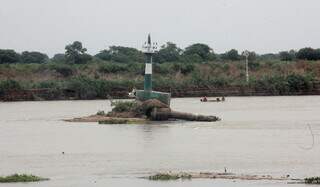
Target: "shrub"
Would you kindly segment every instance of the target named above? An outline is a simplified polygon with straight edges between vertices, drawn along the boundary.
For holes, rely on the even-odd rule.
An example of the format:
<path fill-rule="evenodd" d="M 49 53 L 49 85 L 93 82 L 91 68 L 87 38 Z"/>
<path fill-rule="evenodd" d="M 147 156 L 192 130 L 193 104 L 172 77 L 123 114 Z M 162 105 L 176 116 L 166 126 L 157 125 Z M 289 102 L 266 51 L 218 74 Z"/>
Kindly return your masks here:
<path fill-rule="evenodd" d="M 149 176 L 149 180 L 176 180 L 180 178 L 178 175 L 161 174 L 160 174 L 155 174 L 157 175 Z"/>
<path fill-rule="evenodd" d="M 195 65 L 193 64 L 184 64 L 181 68 L 181 73 L 186 74 L 188 74 L 194 71 L 195 67 Z"/>
<path fill-rule="evenodd" d="M 9 80 L 0 81 L 0 94 L 3 94 L 8 91 L 13 90 L 21 90 L 22 88 L 21 84 L 18 82 L 14 80 L 8 79 Z"/>
<path fill-rule="evenodd" d="M 74 68 L 72 68 L 72 66 L 64 64 L 56 64 L 51 68 L 53 69 L 64 77 L 68 77 L 74 74 Z"/>
<path fill-rule="evenodd" d="M 112 110 L 114 112 L 131 112 L 136 110 L 138 106 L 137 102 L 131 101 L 117 101 L 112 103 L 112 106 L 114 106 Z"/>
<path fill-rule="evenodd" d="M 20 55 L 13 50 L 7 49 L 0 49 L 0 64 L 6 64 L 15 63 L 19 63 L 20 61 Z"/>
<path fill-rule="evenodd" d="M 233 49 L 231 49 L 231 50 L 227 52 L 224 54 L 222 54 L 221 58 L 225 60 L 229 60 L 234 61 L 240 60 L 240 56 L 237 50 Z"/>
<path fill-rule="evenodd" d="M 289 51 L 283 51 L 279 53 L 280 59 L 283 61 L 291 61 L 295 59 L 295 52 L 293 51 L 287 52 Z"/>
<path fill-rule="evenodd" d="M 54 80 L 50 80 L 48 81 L 44 81 L 33 84 L 34 85 L 31 87 L 35 88 L 42 89 L 48 88 L 53 89 L 61 89 L 62 87 L 61 83 L 58 81 Z"/>
<path fill-rule="evenodd" d="M 173 67 L 169 64 L 165 63 L 166 64 L 154 64 L 153 67 L 153 72 L 156 73 L 161 74 L 163 75 L 168 74 L 170 73 L 172 69 L 170 68 Z"/>
<path fill-rule="evenodd" d="M 175 72 L 179 72 L 179 71 L 183 74 L 188 74 L 194 71 L 195 67 L 195 65 L 194 64 L 186 63 L 188 64 L 176 63 L 174 64 L 173 65 L 173 69 Z"/>
<path fill-rule="evenodd" d="M 297 59 L 308 60 L 319 60 L 320 58 L 320 49 L 314 49 L 309 47 L 307 48 L 303 48 L 298 51 L 296 55 Z"/>
<path fill-rule="evenodd" d="M 281 95 L 285 94 L 289 92 L 289 87 L 285 77 L 281 76 L 273 76 L 271 77 L 264 77 L 261 79 L 260 80 L 256 80 L 256 82 L 252 83 L 257 91 L 262 91 L 260 90 L 266 91 L 271 94 L 276 95 Z"/>
<path fill-rule="evenodd" d="M 24 51 L 23 53 L 22 51 L 21 58 L 21 62 L 24 63 L 37 63 L 41 64 L 47 62 L 49 59 L 47 55 L 43 53 L 33 51 L 33 52 Z"/>
<path fill-rule="evenodd" d="M 104 116 L 105 114 L 105 112 L 103 111 L 98 111 L 96 115 Z"/>
<path fill-rule="evenodd" d="M 89 78 L 84 76 L 81 76 L 73 78 L 66 82 L 66 87 L 71 90 L 74 90 L 78 99 L 93 99 L 97 97 L 96 86 L 95 82 Z"/>
<path fill-rule="evenodd" d="M 126 65 L 111 63 L 105 63 L 101 65 L 100 65 L 98 69 L 99 72 L 102 73 L 112 73 L 127 72 L 128 70 L 127 66 Z"/>
<path fill-rule="evenodd" d="M 305 77 L 300 75 L 294 74 L 292 74 L 287 77 L 287 81 L 289 86 L 290 92 L 298 92 L 302 90 L 309 90 L 311 86 L 310 83 L 310 81 Z"/>
<path fill-rule="evenodd" d="M 208 83 L 211 87 L 211 85 L 217 87 L 224 87 L 229 85 L 230 84 L 230 80 L 229 80 L 224 77 L 218 77 L 216 78 L 210 78 L 208 81 Z"/>

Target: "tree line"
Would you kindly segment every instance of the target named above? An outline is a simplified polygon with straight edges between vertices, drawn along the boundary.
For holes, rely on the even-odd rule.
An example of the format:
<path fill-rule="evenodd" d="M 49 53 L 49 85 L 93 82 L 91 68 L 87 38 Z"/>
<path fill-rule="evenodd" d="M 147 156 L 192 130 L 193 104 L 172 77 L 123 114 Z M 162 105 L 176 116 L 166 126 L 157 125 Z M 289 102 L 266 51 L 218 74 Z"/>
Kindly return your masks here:
<path fill-rule="evenodd" d="M 31 52 L 25 51 L 20 54 L 10 49 L 0 49 L 0 64 L 29 63 L 36 63 L 40 64 L 50 62 L 59 62 L 71 64 L 85 64 L 94 59 L 122 63 L 131 63 L 133 62 L 144 63 L 144 56 L 143 52 L 134 48 L 119 46 L 111 46 L 107 49 L 102 50 L 97 54 L 93 56 L 87 53 L 87 49 L 78 40 L 65 47 L 65 53 L 57 54 L 50 59 L 45 53 L 34 51 Z M 245 59 L 244 55 L 240 53 L 235 49 L 232 49 L 222 54 L 215 53 L 208 45 L 199 43 L 193 44 L 183 49 L 179 48 L 176 44 L 168 41 L 165 45 L 161 46 L 158 52 L 154 56 L 154 62 L 159 63 L 171 62 L 188 63 L 198 63 L 210 61 L 237 61 Z M 308 47 L 296 51 L 294 50 L 280 52 L 276 54 L 265 54 L 259 55 L 254 52 L 249 52 L 249 61 L 260 60 L 280 60 L 284 61 L 303 60 L 320 60 L 320 49 L 315 49 Z"/>

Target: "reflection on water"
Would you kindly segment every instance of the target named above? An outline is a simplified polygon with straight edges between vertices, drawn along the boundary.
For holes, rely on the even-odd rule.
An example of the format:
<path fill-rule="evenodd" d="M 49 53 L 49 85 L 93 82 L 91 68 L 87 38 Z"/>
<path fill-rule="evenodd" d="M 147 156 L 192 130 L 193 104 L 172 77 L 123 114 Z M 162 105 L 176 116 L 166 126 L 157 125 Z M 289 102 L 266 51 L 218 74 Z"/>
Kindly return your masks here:
<path fill-rule="evenodd" d="M 302 97 L 229 97 L 225 103 L 200 103 L 197 98 L 181 99 L 173 99 L 172 106 L 175 110 L 212 115 L 217 115 L 224 120 L 214 123 L 190 122 L 183 122 L 157 123 L 145 125 L 100 125 L 93 123 L 68 123 L 61 120 L 63 119 L 93 114 L 100 110 L 110 110 L 110 104 L 106 101 L 64 101 L 0 103 L 0 175 L 6 175 L 14 173 L 30 173 L 52 178 L 51 181 L 35 184 L 31 186 L 140 186 L 259 186 L 263 185 L 274 186 L 287 185 L 279 182 L 261 181 L 228 181 L 196 180 L 180 182 L 155 182 L 136 178 L 160 171 L 223 171 L 226 166 L 230 172 L 243 173 L 269 174 L 279 176 L 289 174 L 294 177 L 301 177 L 319 175 L 320 171 L 320 117 L 318 113 L 320 109 L 320 96 L 304 96 Z M 309 150 L 303 149 L 312 145 L 312 137 L 308 128 L 307 123 L 311 126 L 314 137 L 314 147 Z M 12 186 L 23 186 L 26 184 L 12 184 Z"/>

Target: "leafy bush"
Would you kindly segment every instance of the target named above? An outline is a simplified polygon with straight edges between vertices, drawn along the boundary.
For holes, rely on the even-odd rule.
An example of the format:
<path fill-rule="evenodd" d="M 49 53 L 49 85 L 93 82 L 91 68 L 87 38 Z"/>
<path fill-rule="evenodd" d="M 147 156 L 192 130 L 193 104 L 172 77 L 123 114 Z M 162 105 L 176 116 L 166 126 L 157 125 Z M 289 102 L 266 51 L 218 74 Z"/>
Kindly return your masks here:
<path fill-rule="evenodd" d="M 291 50 L 293 51 L 283 51 L 279 53 L 280 59 L 283 61 L 290 61 L 294 60 L 296 55 L 295 52 L 296 51 Z"/>
<path fill-rule="evenodd" d="M 212 50 L 208 45 L 199 43 L 197 43 L 192 45 L 191 45 L 185 48 L 185 50 L 183 54 L 184 56 L 189 57 L 193 61 L 197 62 L 210 60 L 214 59 L 214 54 Z M 196 59 L 198 60 L 195 60 Z"/>
<path fill-rule="evenodd" d="M 320 60 L 320 49 L 315 49 L 308 47 L 307 48 L 303 48 L 298 51 L 296 55 L 297 59 L 308 60 Z"/>
<path fill-rule="evenodd" d="M 104 63 L 99 66 L 98 71 L 101 73 L 115 73 L 124 72 L 128 72 L 128 69 L 126 65 L 119 64 L 113 63 Z"/>
<path fill-rule="evenodd" d="M 47 55 L 43 53 L 33 51 L 33 52 L 24 51 L 23 53 L 22 51 L 21 58 L 21 62 L 24 63 L 40 63 L 38 64 L 46 63 L 49 59 Z"/>
<path fill-rule="evenodd" d="M 225 60 L 229 60 L 234 61 L 240 60 L 240 56 L 237 50 L 233 49 L 229 50 L 231 51 L 226 52 L 226 53 L 221 55 L 221 58 Z"/>
<path fill-rule="evenodd" d="M 97 97 L 96 83 L 91 79 L 87 77 L 83 76 L 81 76 L 73 78 L 66 82 L 66 87 L 71 90 L 74 90 L 76 93 L 77 98 L 82 99 L 93 99 Z"/>
<path fill-rule="evenodd" d="M 0 64 L 6 64 L 15 63 L 19 63 L 20 61 L 20 55 L 13 50 L 7 49 L 0 49 Z"/>
<path fill-rule="evenodd" d="M 179 71 L 183 74 L 188 74 L 194 71 L 195 67 L 195 65 L 193 64 L 187 63 L 189 64 L 176 63 L 174 64 L 173 65 L 173 69 L 175 72 L 179 72 Z"/>
<path fill-rule="evenodd" d="M 252 83 L 250 84 L 254 85 L 255 89 L 258 91 L 266 91 L 274 95 L 280 95 L 287 94 L 289 91 L 289 86 L 287 82 L 285 77 L 281 76 L 271 76 L 265 77 L 267 76 L 263 77 L 263 78 Z"/>
<path fill-rule="evenodd" d="M 52 66 L 50 67 L 54 70 L 60 74 L 64 77 L 68 77 L 73 75 L 74 73 L 74 68 L 72 66 L 65 64 L 60 63 L 62 64 L 55 63 L 57 64 L 55 64 Z"/>
<path fill-rule="evenodd" d="M 292 74 L 287 77 L 287 81 L 289 86 L 290 92 L 298 92 L 304 90 L 309 90 L 311 88 L 310 81 L 305 77 L 300 75 L 294 74 Z"/>
<path fill-rule="evenodd" d="M 60 81 L 54 80 L 47 80 L 49 81 L 45 81 L 34 83 L 32 87 L 36 89 L 62 89 L 63 87 L 62 83 Z"/>
<path fill-rule="evenodd" d="M 0 81 L 0 94 L 4 94 L 7 91 L 14 90 L 18 91 L 16 90 L 21 90 L 22 88 L 21 84 L 18 82 L 14 80 L 8 79 L 9 80 Z"/>
<path fill-rule="evenodd" d="M 107 50 L 103 50 L 95 56 L 103 60 L 116 62 L 125 63 L 138 62 L 142 63 L 144 60 L 144 56 L 142 52 L 134 48 L 118 46 L 112 46 Z"/>
<path fill-rule="evenodd" d="M 137 102 L 131 101 L 117 101 L 112 103 L 113 108 L 112 111 L 115 112 L 131 112 L 136 110 L 138 106 Z"/>
<path fill-rule="evenodd" d="M 96 115 L 104 116 L 105 114 L 105 112 L 103 111 L 98 111 Z"/>

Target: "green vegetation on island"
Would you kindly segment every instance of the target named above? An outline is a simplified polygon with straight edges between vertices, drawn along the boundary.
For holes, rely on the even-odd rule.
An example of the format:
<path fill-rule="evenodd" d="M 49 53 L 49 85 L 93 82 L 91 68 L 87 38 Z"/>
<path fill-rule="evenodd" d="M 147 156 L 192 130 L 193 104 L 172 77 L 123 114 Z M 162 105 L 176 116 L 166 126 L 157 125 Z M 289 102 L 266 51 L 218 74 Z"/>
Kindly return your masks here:
<path fill-rule="evenodd" d="M 23 174 L 19 175 L 21 174 L 12 174 L 14 175 L 4 176 L 0 176 L 0 183 L 7 183 L 24 182 L 36 182 L 40 181 L 49 180 L 48 178 L 44 178 L 32 175 Z"/>
<path fill-rule="evenodd" d="M 305 178 L 304 181 L 306 184 L 320 184 L 320 177 L 312 177 L 308 178 Z"/>
<path fill-rule="evenodd" d="M 148 177 L 149 180 L 154 180 L 167 181 L 171 180 L 186 179 L 191 179 L 192 177 L 192 175 L 188 174 L 174 174 L 162 173 L 158 173 L 160 174 L 156 174 Z"/>

